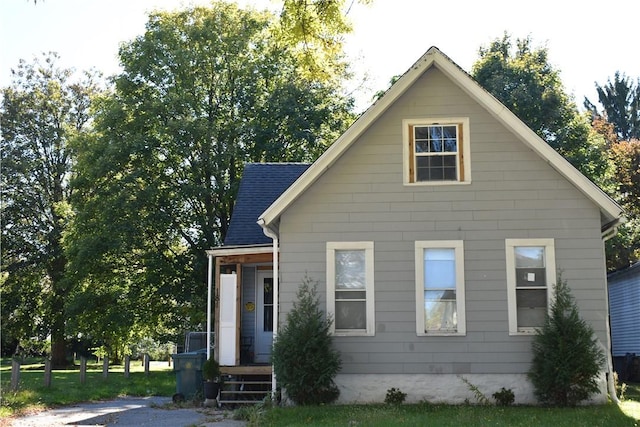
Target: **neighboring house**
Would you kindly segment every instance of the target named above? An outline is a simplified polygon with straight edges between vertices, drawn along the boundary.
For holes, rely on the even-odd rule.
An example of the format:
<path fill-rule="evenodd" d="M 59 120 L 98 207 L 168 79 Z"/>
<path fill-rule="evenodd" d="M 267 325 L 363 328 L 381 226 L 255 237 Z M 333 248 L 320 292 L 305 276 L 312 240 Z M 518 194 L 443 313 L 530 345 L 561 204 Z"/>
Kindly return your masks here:
<path fill-rule="evenodd" d="M 612 354 L 614 361 L 614 366 L 621 379 L 626 381 L 631 380 L 636 381 L 640 380 L 640 274 L 640 262 L 626 269 L 608 275 L 608 284 L 612 346 Z"/>
<path fill-rule="evenodd" d="M 621 208 L 558 154 L 445 55 L 432 47 L 310 167 L 260 213 L 254 215 L 264 232 L 260 241 L 244 241 L 208 251 L 211 263 L 215 259 L 217 356 L 226 372 L 239 375 L 254 371 L 271 372 L 267 354 L 260 353 L 259 334 L 270 340 L 292 307 L 299 286 L 306 276 L 319 283 L 321 302 L 333 319 L 334 346 L 341 354 L 342 368 L 336 379 L 341 392 L 339 402 L 381 402 L 391 386 L 406 392 L 408 401 L 459 402 L 474 398 L 461 376 L 489 395 L 503 387 L 514 390 L 517 404 L 536 401 L 526 375 L 531 363 L 531 344 L 535 328 L 542 324 L 559 271 L 569 284 L 585 320 L 590 323 L 603 347 L 609 349 L 604 240 L 614 234 L 623 214 Z M 602 392 L 594 401 L 604 401 L 607 366 L 603 366 Z M 240 199 L 250 198 L 243 186 L 233 217 L 240 211 Z M 244 179 L 257 165 L 248 165 Z M 262 179 L 266 187 L 276 176 Z"/>

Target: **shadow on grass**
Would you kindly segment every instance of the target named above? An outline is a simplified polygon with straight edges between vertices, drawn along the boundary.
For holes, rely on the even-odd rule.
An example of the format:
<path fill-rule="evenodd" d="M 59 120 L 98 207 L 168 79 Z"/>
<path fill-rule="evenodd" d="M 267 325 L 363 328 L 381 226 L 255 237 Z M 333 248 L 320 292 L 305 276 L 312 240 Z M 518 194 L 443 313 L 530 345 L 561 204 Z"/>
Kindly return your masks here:
<path fill-rule="evenodd" d="M 6 416 L 20 414 L 26 411 L 36 410 L 81 402 L 105 400 L 121 396 L 170 396 L 175 393 L 176 385 L 175 373 L 167 369 L 156 371 L 151 371 L 148 376 L 143 372 L 131 372 L 129 378 L 125 378 L 122 370 L 114 372 L 110 371 L 107 378 L 103 378 L 101 370 L 87 370 L 85 384 L 80 384 L 80 374 L 78 369 L 52 371 L 50 387 L 44 387 L 44 372 L 42 368 L 38 370 L 27 369 L 21 370 L 19 387 L 17 391 L 10 391 L 10 371 L 3 369 L 0 381 L 0 386 L 3 391 L 0 401 L 0 416 Z"/>

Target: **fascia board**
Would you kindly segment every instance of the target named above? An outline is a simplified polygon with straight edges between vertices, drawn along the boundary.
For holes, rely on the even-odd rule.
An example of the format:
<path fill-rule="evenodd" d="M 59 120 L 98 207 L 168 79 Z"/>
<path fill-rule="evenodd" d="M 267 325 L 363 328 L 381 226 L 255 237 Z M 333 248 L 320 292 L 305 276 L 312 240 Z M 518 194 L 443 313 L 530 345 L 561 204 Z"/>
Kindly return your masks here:
<path fill-rule="evenodd" d="M 244 246 L 222 247 L 213 248 L 205 251 L 207 255 L 216 257 L 219 256 L 242 255 L 251 254 L 268 253 L 272 252 L 273 248 L 274 247 L 270 244 L 266 245 L 252 246 Z"/>

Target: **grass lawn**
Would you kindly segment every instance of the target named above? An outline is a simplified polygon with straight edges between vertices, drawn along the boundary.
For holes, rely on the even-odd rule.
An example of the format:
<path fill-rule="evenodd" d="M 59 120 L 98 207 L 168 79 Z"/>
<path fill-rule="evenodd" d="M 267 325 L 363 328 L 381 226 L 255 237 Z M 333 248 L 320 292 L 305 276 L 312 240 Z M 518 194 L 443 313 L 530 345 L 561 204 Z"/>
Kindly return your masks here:
<path fill-rule="evenodd" d="M 265 411 L 245 407 L 244 415 L 252 421 L 249 425 L 268 426 L 377 426 L 385 427 L 402 426 L 558 426 L 640 426 L 640 384 L 632 384 L 627 387 L 624 400 L 620 406 L 612 404 L 571 408 L 547 408 L 523 406 L 504 407 L 463 405 L 457 406 L 422 404 L 396 406 L 386 405 L 353 405 L 275 408 Z M 3 360 L 0 364 L 0 418 L 72 403 L 108 399 L 120 396 L 171 396 L 176 390 L 175 375 L 167 363 L 152 364 L 150 375 L 145 377 L 141 361 L 132 362 L 130 378 L 124 378 L 122 366 L 112 366 L 107 379 L 102 378 L 102 364 L 89 364 L 86 383 L 80 384 L 79 370 L 53 371 L 51 388 L 43 387 L 43 366 L 41 361 L 22 365 L 19 391 L 10 391 L 10 360 Z"/>
<path fill-rule="evenodd" d="M 102 377 L 102 364 L 88 364 L 85 384 L 80 383 L 79 365 L 75 370 L 52 371 L 51 387 L 47 388 L 43 385 L 44 369 L 41 361 L 33 360 L 22 365 L 21 369 L 19 390 L 15 392 L 10 389 L 11 375 L 11 361 L 3 358 L 0 367 L 0 418 L 46 408 L 80 402 L 103 400 L 120 396 L 149 396 L 153 395 L 170 396 L 174 394 L 176 389 L 176 376 L 167 363 L 152 364 L 149 376 L 144 375 L 144 369 L 140 361 L 132 361 L 130 367 L 130 378 L 124 378 L 124 366 L 111 366 L 107 379 Z"/>
<path fill-rule="evenodd" d="M 503 407 L 462 405 L 458 406 L 419 404 L 398 406 L 382 405 L 360 405 L 313 407 L 275 408 L 266 412 L 254 425 L 267 426 L 362 426 L 372 427 L 413 426 L 551 426 L 557 427 L 594 426 L 638 426 L 639 420 L 630 417 L 614 404 L 573 408 L 547 408 L 524 406 Z"/>
<path fill-rule="evenodd" d="M 640 383 L 636 383 L 634 384 L 628 384 L 624 394 L 622 404 L 621 402 L 621 407 L 625 414 L 634 418 L 638 421 L 636 425 L 640 426 Z"/>
<path fill-rule="evenodd" d="M 514 406 L 508 407 L 461 405 L 459 406 L 435 405 L 427 403 L 397 406 L 389 405 L 356 405 L 274 408 L 264 411 L 247 411 L 250 425 L 263 426 L 365 426 L 369 427 L 418 426 L 549 426 L 557 427 L 592 426 L 640 426 L 640 384 L 632 384 L 627 387 L 626 398 L 620 406 L 613 404 L 572 408 L 548 408 L 528 406 Z"/>

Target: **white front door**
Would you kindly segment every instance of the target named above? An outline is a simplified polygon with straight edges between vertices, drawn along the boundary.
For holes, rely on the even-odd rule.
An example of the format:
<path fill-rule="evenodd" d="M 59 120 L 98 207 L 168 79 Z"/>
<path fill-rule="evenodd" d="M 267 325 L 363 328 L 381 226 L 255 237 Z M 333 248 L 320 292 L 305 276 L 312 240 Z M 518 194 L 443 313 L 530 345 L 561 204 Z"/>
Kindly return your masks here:
<path fill-rule="evenodd" d="M 270 363 L 271 351 L 273 339 L 273 318 L 274 314 L 273 297 L 273 272 L 270 270 L 258 270 L 256 288 L 256 325 L 255 350 L 254 363 Z"/>
<path fill-rule="evenodd" d="M 237 304 L 236 300 L 237 292 L 237 277 L 235 273 L 232 274 L 221 274 L 219 292 L 220 292 L 219 305 L 220 320 L 219 329 L 219 336 L 216 343 L 219 351 L 219 363 L 223 366 L 233 366 L 237 365 L 237 353 L 236 349 L 237 337 L 237 327 L 236 323 L 237 309 Z"/>

